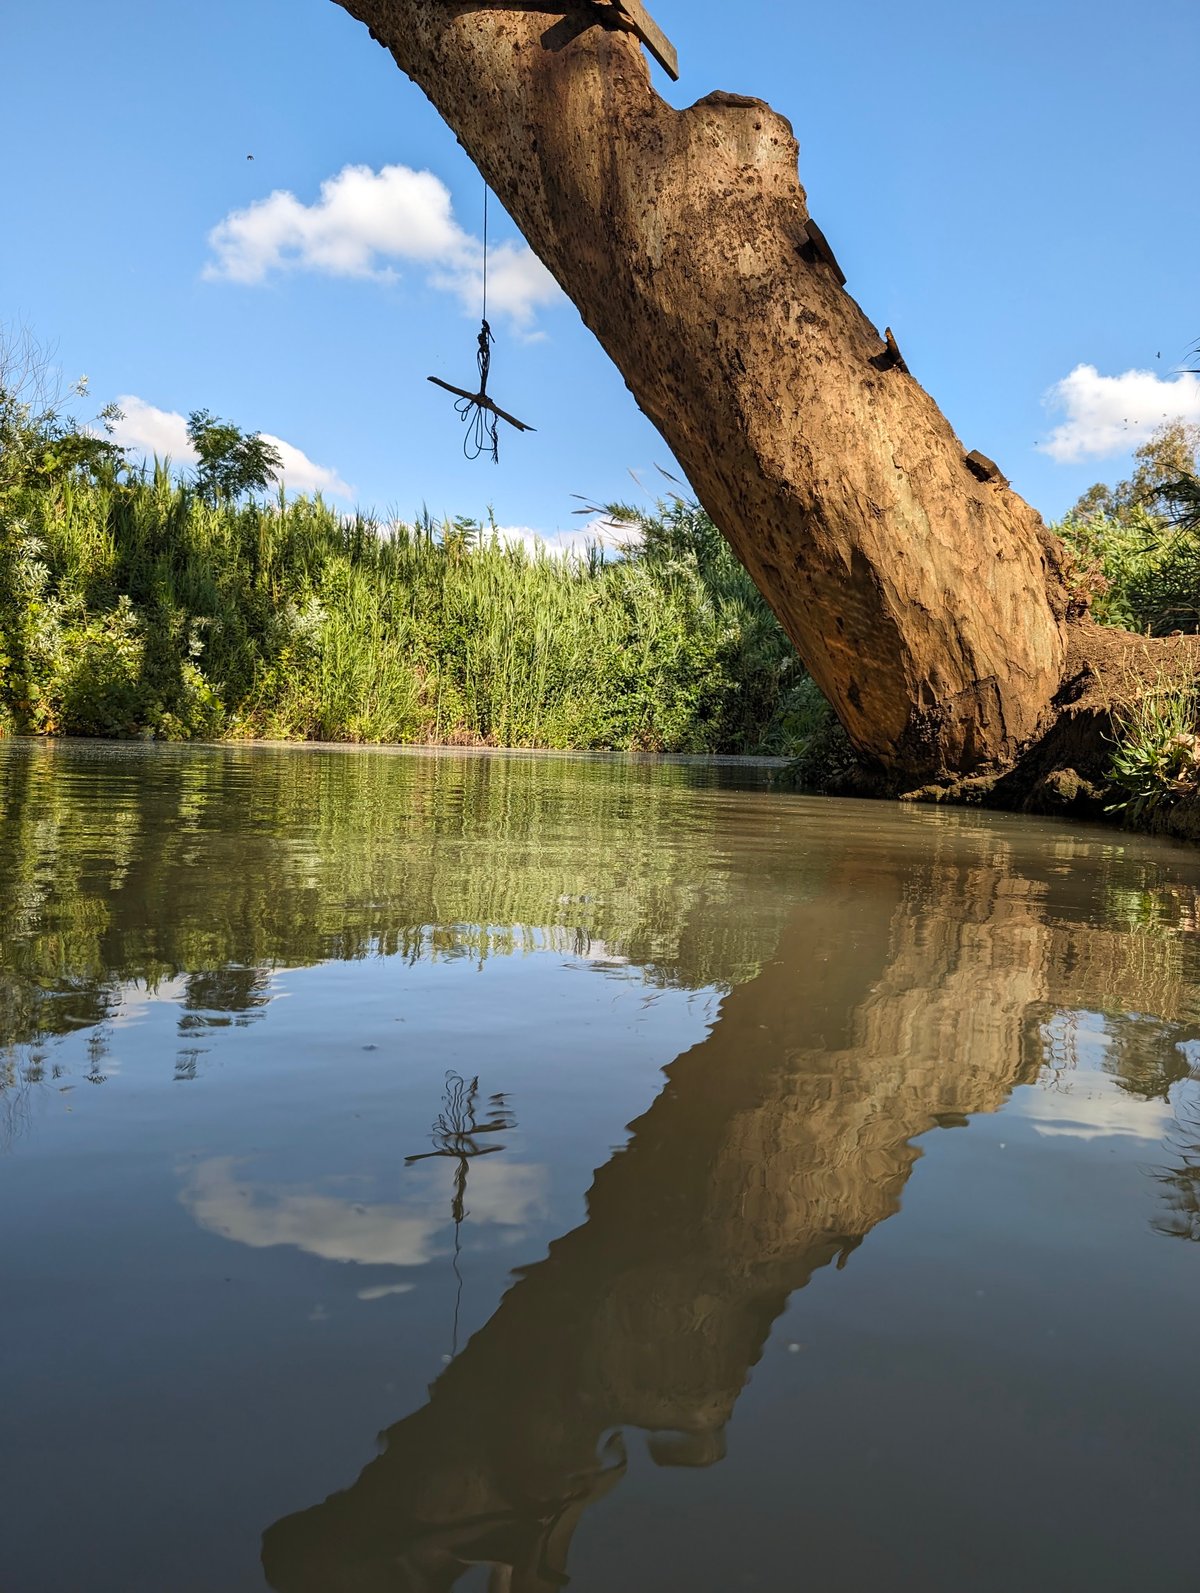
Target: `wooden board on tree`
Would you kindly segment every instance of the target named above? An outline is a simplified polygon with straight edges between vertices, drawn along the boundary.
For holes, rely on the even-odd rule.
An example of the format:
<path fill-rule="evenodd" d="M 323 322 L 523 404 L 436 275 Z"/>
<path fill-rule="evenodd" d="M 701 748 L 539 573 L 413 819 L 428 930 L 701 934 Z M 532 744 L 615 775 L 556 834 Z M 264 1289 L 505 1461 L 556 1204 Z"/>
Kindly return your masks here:
<path fill-rule="evenodd" d="M 650 16 L 641 0 L 612 0 L 613 7 L 625 18 L 630 29 L 638 37 L 661 67 L 675 82 L 680 77 L 677 51 Z"/>
<path fill-rule="evenodd" d="M 642 0 L 593 0 L 593 3 L 608 11 L 618 13 L 623 26 L 637 37 L 672 80 L 678 81 L 680 76 L 677 51 L 649 14 Z"/>

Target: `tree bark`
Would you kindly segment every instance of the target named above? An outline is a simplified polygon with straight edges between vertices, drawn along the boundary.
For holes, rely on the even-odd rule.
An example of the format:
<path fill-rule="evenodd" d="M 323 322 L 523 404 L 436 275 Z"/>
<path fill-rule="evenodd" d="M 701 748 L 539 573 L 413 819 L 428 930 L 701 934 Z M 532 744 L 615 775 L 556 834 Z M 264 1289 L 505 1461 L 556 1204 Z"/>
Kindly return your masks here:
<path fill-rule="evenodd" d="M 904 781 L 1003 770 L 1048 726 L 1067 655 L 1068 603 L 1057 547 L 1036 513 L 978 456 L 971 460 L 939 409 L 846 291 L 825 240 L 811 226 L 791 125 L 759 100 L 717 92 L 678 112 L 656 95 L 642 50 L 608 6 L 582 3 L 538 6 L 458 0 L 340 0 L 424 90 L 624 376 L 639 406 L 667 441 L 704 506 L 758 584 L 861 753 Z"/>

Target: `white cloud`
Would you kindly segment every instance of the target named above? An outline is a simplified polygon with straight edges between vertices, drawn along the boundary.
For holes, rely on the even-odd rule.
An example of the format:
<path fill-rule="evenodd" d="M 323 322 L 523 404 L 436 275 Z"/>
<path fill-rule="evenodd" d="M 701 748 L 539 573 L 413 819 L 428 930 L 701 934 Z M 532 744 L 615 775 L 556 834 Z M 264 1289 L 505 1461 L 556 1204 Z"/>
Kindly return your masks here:
<path fill-rule="evenodd" d="M 181 413 L 162 410 L 133 395 L 123 395 L 116 401 L 122 417 L 113 426 L 113 441 L 144 458 L 157 457 L 177 465 L 195 465 L 199 459 L 188 437 L 186 419 Z M 282 473 L 284 485 L 291 491 L 314 492 L 345 499 L 353 498 L 355 492 L 334 469 L 316 463 L 297 447 L 271 434 L 262 433 L 264 440 L 278 449 L 283 461 Z"/>
<path fill-rule="evenodd" d="M 239 1178 L 239 1163 L 232 1157 L 220 1157 L 201 1162 L 188 1169 L 179 1199 L 200 1227 L 253 1249 L 292 1247 L 326 1260 L 376 1267 L 417 1268 L 449 1249 L 449 1213 L 452 1171 L 446 1161 L 427 1171 L 425 1180 L 413 1180 L 413 1206 L 351 1201 L 304 1186 L 289 1188 L 260 1184 Z M 490 1159 L 473 1164 L 470 1170 L 470 1216 L 476 1226 L 487 1224 L 520 1232 L 544 1213 L 547 1181 L 544 1168 L 526 1164 L 489 1165 Z M 359 1296 L 371 1300 L 401 1289 L 389 1284 Z"/>
<path fill-rule="evenodd" d="M 157 457 L 161 460 L 169 459 L 176 464 L 195 465 L 199 459 L 188 438 L 186 418 L 181 414 L 162 410 L 133 395 L 122 395 L 116 401 L 122 417 L 113 424 L 112 437 L 116 443 L 146 457 Z"/>
<path fill-rule="evenodd" d="M 1142 443 L 1160 426 L 1175 421 L 1200 422 L 1200 377 L 1187 372 L 1164 378 L 1150 371 L 1130 370 L 1118 376 L 1102 376 L 1094 365 L 1081 364 L 1048 391 L 1045 401 L 1051 409 L 1065 412 L 1066 418 L 1039 447 L 1061 464 L 1127 452 Z"/>
<path fill-rule="evenodd" d="M 217 1158 L 198 1164 L 189 1174 L 181 1194 L 182 1203 L 201 1227 L 255 1250 L 289 1245 L 326 1260 L 374 1266 L 415 1267 L 424 1264 L 444 1247 L 445 1216 L 434 1208 L 412 1211 L 389 1205 L 363 1205 L 306 1189 L 286 1191 L 239 1181 L 234 1158 Z"/>
<path fill-rule="evenodd" d="M 635 525 L 598 516 L 576 530 L 545 533 L 526 526 L 500 526 L 495 533 L 503 546 L 522 546 L 531 556 L 544 555 L 555 557 L 585 557 L 590 546 L 598 545 L 607 550 L 622 551 L 638 543 L 641 533 Z"/>
<path fill-rule="evenodd" d="M 1032 1121 L 1035 1132 L 1044 1137 L 1073 1138 L 1088 1141 L 1103 1138 L 1127 1138 L 1149 1143 L 1162 1140 L 1174 1118 L 1171 1108 L 1162 1102 L 1142 1100 L 1123 1093 L 1110 1081 L 1083 1072 L 1079 1083 L 1059 1093 L 1035 1088 L 1017 1107 L 1021 1115 Z"/>
<path fill-rule="evenodd" d="M 390 1297 L 402 1295 L 412 1292 L 415 1285 L 403 1283 L 362 1289 L 357 1292 L 357 1297 L 360 1301 L 371 1302 Z"/>
<path fill-rule="evenodd" d="M 347 499 L 354 497 L 354 491 L 334 469 L 314 463 L 302 450 L 269 433 L 262 433 L 263 439 L 277 449 L 282 459 L 282 477 L 285 487 L 296 492 L 317 493 Z"/>
<path fill-rule="evenodd" d="M 482 245 L 455 220 L 449 189 L 433 173 L 390 164 L 377 172 L 365 166 L 349 166 L 322 183 L 319 198 L 309 206 L 284 189 L 226 216 L 208 235 L 214 257 L 205 268 L 205 277 L 256 285 L 277 271 L 304 270 L 326 275 L 394 281 L 399 263 L 424 267 L 431 286 L 455 295 L 469 313 L 480 314 Z M 552 277 L 524 244 L 506 241 L 489 249 L 489 308 L 505 313 L 520 327 L 530 327 L 537 310 L 561 296 Z"/>

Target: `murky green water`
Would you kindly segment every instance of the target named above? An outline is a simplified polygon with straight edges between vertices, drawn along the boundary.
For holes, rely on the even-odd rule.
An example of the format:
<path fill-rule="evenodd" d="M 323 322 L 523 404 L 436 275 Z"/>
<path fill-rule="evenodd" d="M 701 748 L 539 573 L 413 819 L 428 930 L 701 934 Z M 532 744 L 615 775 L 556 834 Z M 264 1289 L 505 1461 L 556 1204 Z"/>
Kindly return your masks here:
<path fill-rule="evenodd" d="M 1200 1225 L 1200 851 L 1007 817 L 810 800 L 771 792 L 756 769 L 555 759 L 0 744 L 0 1320 L 1 1588 L 12 1593 L 406 1593 L 410 1590 L 738 1590 L 1192 1590 L 1198 1577 Z"/>

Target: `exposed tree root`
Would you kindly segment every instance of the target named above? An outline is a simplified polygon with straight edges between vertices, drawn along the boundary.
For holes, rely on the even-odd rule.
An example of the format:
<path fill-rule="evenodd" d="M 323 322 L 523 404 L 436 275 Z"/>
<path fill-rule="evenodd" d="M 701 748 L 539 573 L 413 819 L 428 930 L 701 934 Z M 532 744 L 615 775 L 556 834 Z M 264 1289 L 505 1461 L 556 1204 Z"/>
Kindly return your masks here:
<path fill-rule="evenodd" d="M 894 775 L 857 757 L 844 734 L 831 733 L 797 766 L 800 780 L 829 794 L 960 804 L 1100 820 L 1120 825 L 1129 822 L 1109 773 L 1122 718 L 1147 694 L 1194 689 L 1200 678 L 1200 636 L 1146 638 L 1084 620 L 1072 624 L 1065 679 L 1053 701 L 1053 719 L 1045 732 L 1027 746 L 1011 767 L 964 777 L 948 775 L 910 790 Z M 1159 805 L 1139 819 L 1133 827 L 1200 841 L 1200 789 Z"/>

